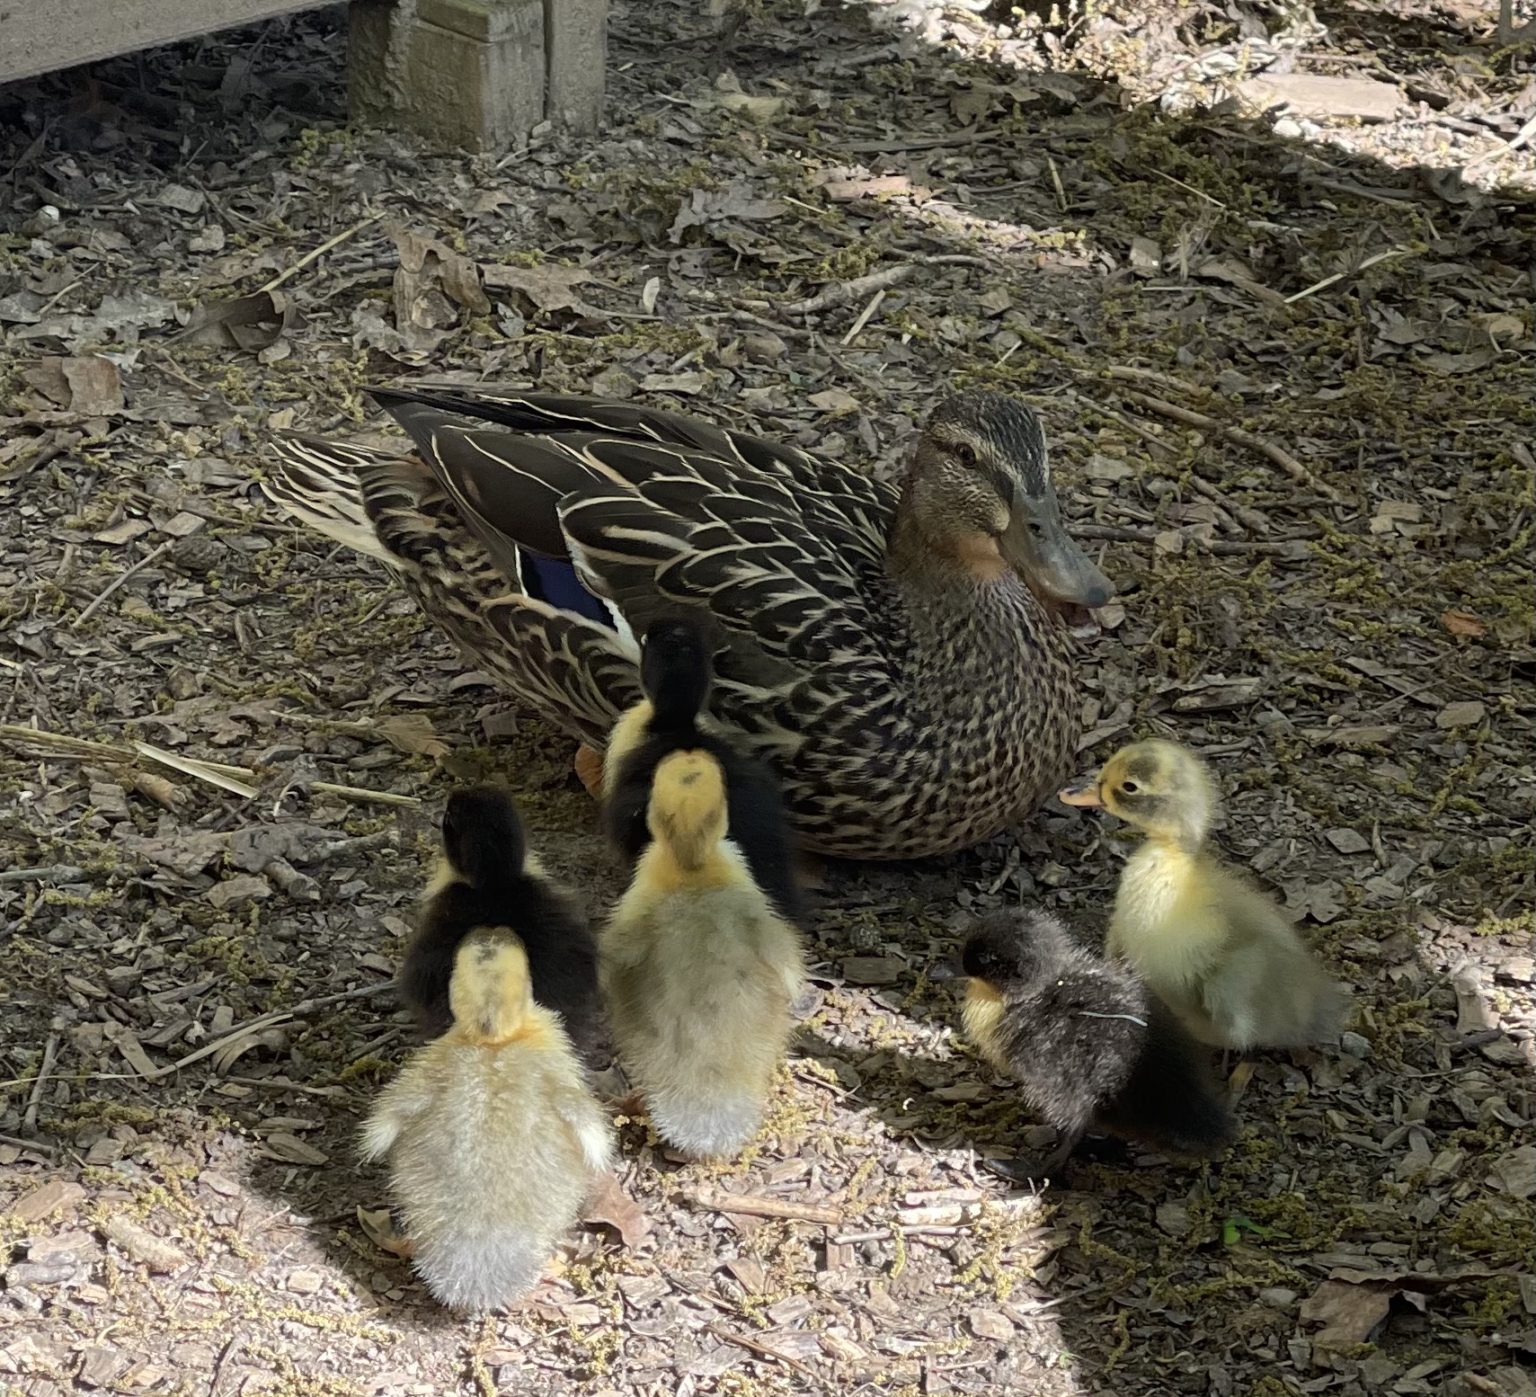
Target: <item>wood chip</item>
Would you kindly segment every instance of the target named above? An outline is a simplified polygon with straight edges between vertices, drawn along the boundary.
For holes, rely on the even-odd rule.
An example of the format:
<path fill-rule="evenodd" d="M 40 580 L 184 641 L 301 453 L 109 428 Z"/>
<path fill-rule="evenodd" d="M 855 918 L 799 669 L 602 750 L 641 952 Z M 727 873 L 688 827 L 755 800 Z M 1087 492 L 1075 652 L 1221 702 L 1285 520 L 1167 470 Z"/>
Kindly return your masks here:
<path fill-rule="evenodd" d="M 10 1215 L 30 1224 L 44 1220 L 64 1208 L 74 1206 L 85 1197 L 85 1189 L 76 1182 L 54 1179 L 20 1198 L 9 1210 Z"/>
<path fill-rule="evenodd" d="M 172 1273 L 189 1264 L 189 1258 L 176 1246 L 160 1238 L 135 1222 L 120 1216 L 109 1216 L 102 1225 L 102 1231 L 109 1239 L 135 1260 L 147 1265 L 151 1271 L 164 1274 Z"/>

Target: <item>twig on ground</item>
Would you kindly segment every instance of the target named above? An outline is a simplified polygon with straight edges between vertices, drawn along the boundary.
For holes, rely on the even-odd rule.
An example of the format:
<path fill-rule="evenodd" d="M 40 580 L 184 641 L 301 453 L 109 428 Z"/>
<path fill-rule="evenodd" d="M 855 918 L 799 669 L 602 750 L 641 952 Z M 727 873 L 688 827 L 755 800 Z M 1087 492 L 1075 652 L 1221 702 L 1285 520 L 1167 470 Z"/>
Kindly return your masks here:
<path fill-rule="evenodd" d="M 287 270 L 258 288 L 256 294 L 271 293 L 305 268 L 336 247 L 349 240 L 384 216 L 381 211 L 342 231 L 303 256 Z"/>
<path fill-rule="evenodd" d="M 736 1194 L 702 1185 L 683 1196 L 695 1206 L 720 1212 L 785 1220 L 805 1221 L 833 1227 L 843 1220 L 843 1213 L 835 1207 L 803 1203 L 759 1195 Z"/>
<path fill-rule="evenodd" d="M 1328 276 L 1296 293 L 1283 299 L 1286 305 L 1293 304 L 1383 261 L 1407 255 L 1412 249 L 1406 248 L 1393 248 L 1372 255 L 1363 260 L 1358 266 Z"/>
<path fill-rule="evenodd" d="M 1281 447 L 1240 427 L 1226 425 L 1210 416 L 1141 392 L 1127 390 L 1125 396 L 1148 410 L 1170 419 L 1220 436 L 1234 444 L 1259 453 L 1276 465 L 1293 480 L 1334 503 L 1343 503 L 1343 497 L 1335 490 L 1321 481 L 1302 463 Z"/>
<path fill-rule="evenodd" d="M 1248 556 L 1259 554 L 1287 555 L 1296 540 L 1277 542 L 1272 541 L 1204 539 L 1175 530 L 1197 549 L 1209 552 L 1217 556 Z M 1152 546 L 1156 541 L 1151 532 L 1089 524 L 1073 524 L 1072 531 L 1074 537 L 1103 541 L 1136 543 Z"/>
<path fill-rule="evenodd" d="M 71 865 L 51 865 L 53 866 L 4 870 L 0 870 L 0 884 L 32 882 L 67 883 L 83 881 L 87 876 L 84 869 Z"/>
<path fill-rule="evenodd" d="M 60 1147 L 29 1139 L 0 1133 L 0 1144 L 8 1145 L 49 1155 L 55 1155 L 61 1152 Z"/>
<path fill-rule="evenodd" d="M 170 551 L 175 540 L 167 540 L 117 576 L 95 597 L 71 624 L 71 630 L 77 629 L 95 614 L 100 607 L 132 577 L 155 562 Z"/>
<path fill-rule="evenodd" d="M 422 803 L 419 797 L 326 782 L 317 781 L 309 783 L 308 789 L 314 792 L 329 794 L 348 800 L 404 806 L 414 806 Z"/>
<path fill-rule="evenodd" d="M 814 1370 L 799 1360 L 755 1338 L 731 1329 L 720 1323 L 712 1323 L 706 1326 L 709 1332 L 721 1340 L 767 1357 L 813 1379 L 818 1376 Z"/>
<path fill-rule="evenodd" d="M 151 1080 L 162 1078 L 216 1053 L 232 1042 L 248 1035 L 337 1004 L 388 992 L 394 988 L 394 981 L 385 981 L 335 994 L 306 1000 L 285 1010 L 273 1011 L 249 1020 L 170 1064 L 139 1075 Z"/>
<path fill-rule="evenodd" d="M 50 1032 L 45 1044 L 42 1061 L 30 1092 L 22 1120 L 22 1129 L 29 1133 L 35 1132 L 42 1090 L 50 1074 L 56 1057 L 59 1041 L 59 1032 Z"/>
<path fill-rule="evenodd" d="M 920 268 L 917 262 L 905 262 L 881 268 L 876 271 L 849 281 L 835 283 L 826 287 L 815 296 L 781 307 L 782 313 L 788 315 L 807 315 L 830 309 L 901 284 L 915 275 Z"/>
<path fill-rule="evenodd" d="M 862 331 L 873 317 L 887 294 L 886 289 L 882 288 L 875 292 L 873 296 L 840 342 L 845 346 L 849 345 Z"/>

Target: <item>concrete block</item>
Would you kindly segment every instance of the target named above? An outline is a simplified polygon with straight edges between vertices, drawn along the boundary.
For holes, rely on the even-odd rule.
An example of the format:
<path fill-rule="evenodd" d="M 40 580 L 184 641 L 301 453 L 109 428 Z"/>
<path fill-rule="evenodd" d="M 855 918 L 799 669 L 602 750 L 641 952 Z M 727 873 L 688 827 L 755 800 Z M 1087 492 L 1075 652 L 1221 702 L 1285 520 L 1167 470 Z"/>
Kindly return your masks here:
<path fill-rule="evenodd" d="M 580 133 L 596 132 L 601 122 L 605 85 L 608 0 L 543 0 L 548 82 L 545 115 L 558 124 Z"/>
<path fill-rule="evenodd" d="M 545 63 L 544 0 L 355 0 L 351 7 L 351 42 L 349 52 L 349 96 L 353 114 L 362 120 L 407 127 L 435 141 L 476 151 L 500 151 L 517 146 L 544 117 Z"/>

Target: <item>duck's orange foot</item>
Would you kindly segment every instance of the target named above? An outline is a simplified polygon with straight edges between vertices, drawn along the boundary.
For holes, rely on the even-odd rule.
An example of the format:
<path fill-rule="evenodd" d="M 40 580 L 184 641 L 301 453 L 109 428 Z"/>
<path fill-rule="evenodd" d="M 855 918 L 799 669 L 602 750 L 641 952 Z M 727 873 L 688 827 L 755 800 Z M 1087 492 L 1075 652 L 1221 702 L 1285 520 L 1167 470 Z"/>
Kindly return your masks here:
<path fill-rule="evenodd" d="M 574 760 L 574 770 L 591 797 L 595 800 L 600 800 L 602 796 L 604 763 L 602 755 L 583 742 L 578 748 Z"/>

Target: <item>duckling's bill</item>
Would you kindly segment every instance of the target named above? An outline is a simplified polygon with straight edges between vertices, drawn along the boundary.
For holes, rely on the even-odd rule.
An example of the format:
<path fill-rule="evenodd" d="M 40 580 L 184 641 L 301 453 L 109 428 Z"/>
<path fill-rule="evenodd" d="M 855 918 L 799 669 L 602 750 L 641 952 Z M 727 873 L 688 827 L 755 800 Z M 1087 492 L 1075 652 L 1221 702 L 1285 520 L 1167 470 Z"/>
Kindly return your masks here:
<path fill-rule="evenodd" d="M 1096 778 L 1067 785 L 1058 792 L 1058 799 L 1064 804 L 1081 808 L 1098 809 L 1106 808 L 1101 793 L 1101 784 Z"/>

